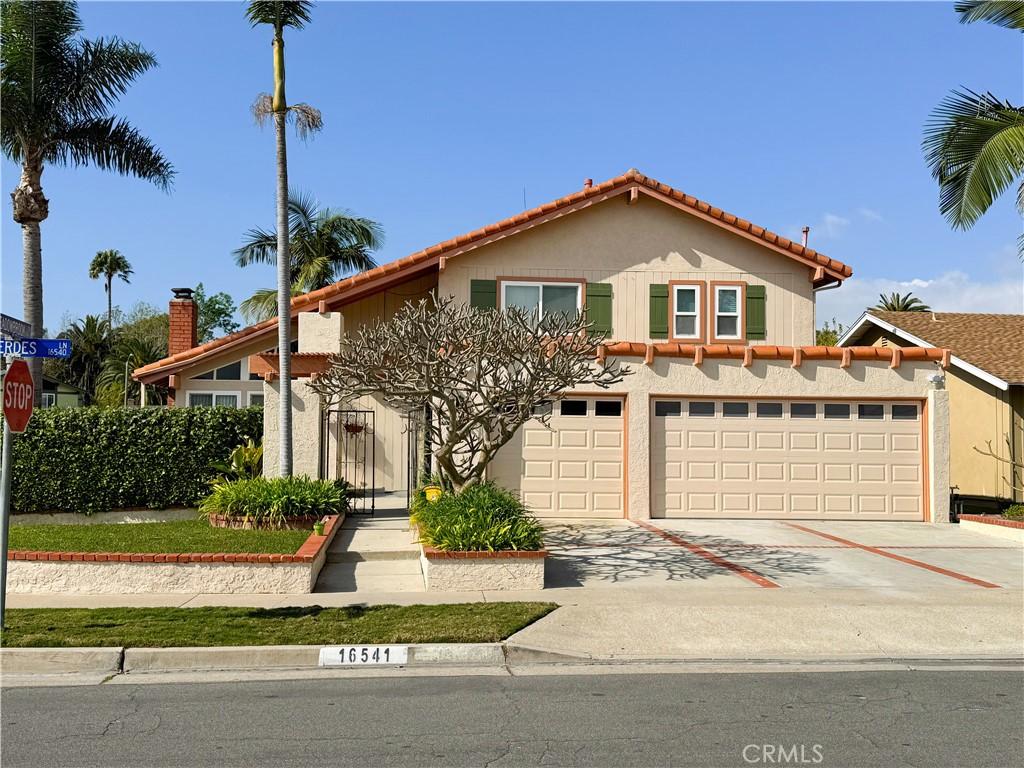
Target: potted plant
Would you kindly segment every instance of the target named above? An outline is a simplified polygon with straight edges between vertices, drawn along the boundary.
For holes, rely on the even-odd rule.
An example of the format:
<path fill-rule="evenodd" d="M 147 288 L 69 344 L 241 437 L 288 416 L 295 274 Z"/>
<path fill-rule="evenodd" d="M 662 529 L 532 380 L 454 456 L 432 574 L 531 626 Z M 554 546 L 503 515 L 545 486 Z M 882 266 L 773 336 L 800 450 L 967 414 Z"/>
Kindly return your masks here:
<path fill-rule="evenodd" d="M 352 422 L 345 422 L 343 426 L 346 433 L 351 435 L 355 435 L 360 433 L 364 431 L 364 425 L 358 423 Z"/>
<path fill-rule="evenodd" d="M 325 521 L 322 518 L 314 523 L 313 528 L 314 535 L 321 536 L 325 535 L 324 534 Z"/>

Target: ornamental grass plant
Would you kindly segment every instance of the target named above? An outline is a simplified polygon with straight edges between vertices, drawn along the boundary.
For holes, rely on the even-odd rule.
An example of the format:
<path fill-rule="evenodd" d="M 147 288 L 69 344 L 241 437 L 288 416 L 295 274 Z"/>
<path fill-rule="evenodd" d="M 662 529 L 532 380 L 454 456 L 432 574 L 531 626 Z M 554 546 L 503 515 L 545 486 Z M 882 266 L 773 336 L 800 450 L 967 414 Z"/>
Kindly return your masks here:
<path fill-rule="evenodd" d="M 507 490 L 488 482 L 472 485 L 457 493 L 446 491 L 434 502 L 428 501 L 422 488 L 417 490 L 412 500 L 410 509 L 412 522 L 418 526 L 422 543 L 443 551 L 535 551 L 543 548 L 543 528 L 518 497 Z"/>

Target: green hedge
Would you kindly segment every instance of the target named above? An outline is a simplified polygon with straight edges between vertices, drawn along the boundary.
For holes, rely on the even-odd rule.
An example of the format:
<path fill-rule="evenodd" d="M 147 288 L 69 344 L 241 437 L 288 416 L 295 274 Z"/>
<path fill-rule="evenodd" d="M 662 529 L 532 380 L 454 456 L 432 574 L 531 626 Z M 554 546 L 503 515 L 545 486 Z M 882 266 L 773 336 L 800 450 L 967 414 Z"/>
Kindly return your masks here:
<path fill-rule="evenodd" d="M 24 434 L 15 436 L 13 446 L 12 510 L 17 513 L 56 511 L 91 513 L 123 508 L 161 508 L 181 505 L 194 506 L 210 492 L 209 481 L 218 473 L 210 468 L 211 462 L 227 460 L 233 448 L 251 438 L 261 441 L 263 430 L 262 408 L 175 408 L 109 409 L 89 407 L 37 410 Z"/>

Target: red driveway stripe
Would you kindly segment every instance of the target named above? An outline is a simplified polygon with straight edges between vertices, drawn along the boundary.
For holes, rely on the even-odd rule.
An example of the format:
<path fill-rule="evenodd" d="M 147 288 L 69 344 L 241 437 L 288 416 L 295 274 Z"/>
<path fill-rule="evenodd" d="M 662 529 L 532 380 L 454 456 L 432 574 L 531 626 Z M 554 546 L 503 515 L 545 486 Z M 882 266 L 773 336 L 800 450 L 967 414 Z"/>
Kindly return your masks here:
<path fill-rule="evenodd" d="M 731 562 L 717 555 L 698 545 L 684 539 L 675 534 L 665 531 L 644 521 L 632 521 L 636 524 L 676 545 L 680 546 L 720 567 L 728 570 L 764 588 L 780 588 L 780 585 L 764 577 L 757 573 L 737 564 Z"/>
<path fill-rule="evenodd" d="M 985 588 L 1001 588 L 1000 585 L 978 579 L 953 571 L 900 555 L 885 551 L 876 547 L 862 544 L 791 522 L 785 522 L 786 525 L 823 538 L 845 544 L 850 547 L 859 549 L 956 579 Z"/>

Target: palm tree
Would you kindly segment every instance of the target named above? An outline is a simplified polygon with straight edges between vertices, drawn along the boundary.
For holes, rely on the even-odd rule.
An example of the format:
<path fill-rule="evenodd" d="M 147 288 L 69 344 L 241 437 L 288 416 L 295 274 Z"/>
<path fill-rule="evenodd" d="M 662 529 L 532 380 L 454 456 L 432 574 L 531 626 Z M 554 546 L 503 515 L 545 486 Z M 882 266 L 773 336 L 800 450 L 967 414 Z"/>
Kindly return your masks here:
<path fill-rule="evenodd" d="M 107 295 L 108 302 L 107 323 L 113 329 L 112 314 L 112 281 L 114 277 L 118 277 L 126 283 L 130 283 L 129 276 L 133 275 L 133 270 L 127 259 L 118 250 L 105 250 L 97 252 L 91 262 L 89 269 L 89 277 L 96 280 L 102 275 L 105 279 L 105 291 Z"/>
<path fill-rule="evenodd" d="M 273 56 L 274 94 L 260 94 L 253 106 L 253 114 L 261 125 L 272 115 L 275 129 L 277 165 L 277 198 L 276 202 L 278 338 L 281 389 L 279 400 L 279 471 L 281 476 L 290 476 L 292 472 L 292 452 L 290 362 L 290 271 L 288 213 L 287 205 L 288 191 L 286 133 L 286 123 L 291 118 L 301 139 L 322 129 L 322 119 L 319 111 L 307 104 L 288 106 L 285 89 L 284 31 L 286 27 L 301 29 L 310 19 L 311 2 L 307 0 L 250 0 L 246 14 L 252 25 L 267 24 L 273 27 Z"/>
<path fill-rule="evenodd" d="M 290 281 L 292 294 L 296 295 L 318 289 L 336 282 L 348 274 L 377 266 L 370 253 L 379 248 L 383 241 L 382 229 L 378 223 L 365 218 L 352 216 L 349 212 L 322 208 L 311 196 L 291 193 L 288 200 L 289 215 Z M 236 263 L 243 267 L 256 263 L 273 264 L 276 260 L 277 232 L 255 228 L 246 233 L 244 244 L 234 252 Z M 276 290 L 261 288 L 239 306 L 243 314 L 251 323 L 267 319 L 276 314 Z"/>
<path fill-rule="evenodd" d="M 72 340 L 71 358 L 67 362 L 67 372 L 70 379 L 67 383 L 74 384 L 86 393 L 86 404 L 90 404 L 95 399 L 97 383 L 105 361 L 113 346 L 113 336 L 106 320 L 99 316 L 87 315 L 86 317 L 68 327 L 59 337 Z"/>
<path fill-rule="evenodd" d="M 24 315 L 35 336 L 43 335 L 43 311 L 40 224 L 49 215 L 48 202 L 41 187 L 41 176 L 47 163 L 65 166 L 91 165 L 147 180 L 167 190 L 175 171 L 158 149 L 129 123 L 107 112 L 138 76 L 157 65 L 154 56 L 137 44 L 110 37 L 88 40 L 78 37 L 82 27 L 76 3 L 65 0 L 11 0 L 0 3 L 0 59 L 0 143 L 7 158 L 21 164 L 21 178 L 13 193 L 13 219 L 22 226 L 24 263 L 23 282 Z M 37 403 L 41 402 L 41 381 L 39 361 L 33 361 Z"/>
<path fill-rule="evenodd" d="M 879 294 L 879 303 L 871 308 L 875 310 L 895 312 L 930 312 L 931 308 L 909 292 L 902 296 L 898 292 L 894 292 L 888 296 L 884 294 Z"/>
<path fill-rule="evenodd" d="M 128 398 L 136 399 L 140 397 L 140 385 L 131 378 L 130 371 L 161 359 L 165 354 L 165 348 L 151 339 L 135 336 L 119 335 L 105 359 L 96 381 L 97 390 L 107 390 L 109 405 L 126 403 Z M 152 403 L 161 403 L 163 398 L 162 390 L 151 386 L 147 391 L 147 402 Z"/>
<path fill-rule="evenodd" d="M 1002 100 L 991 94 L 962 89 L 953 92 L 937 107 L 925 128 L 923 147 L 929 167 L 940 188 L 940 210 L 955 229 L 968 229 L 973 226 L 999 196 L 1011 185 L 1018 184 L 1017 207 L 1024 215 L 1024 107 Z M 1024 3 L 1001 0 L 970 0 L 954 5 L 962 23 L 987 21 L 1017 30 L 1024 30 Z M 1019 249 L 1024 258 L 1024 236 L 1020 236 Z"/>

